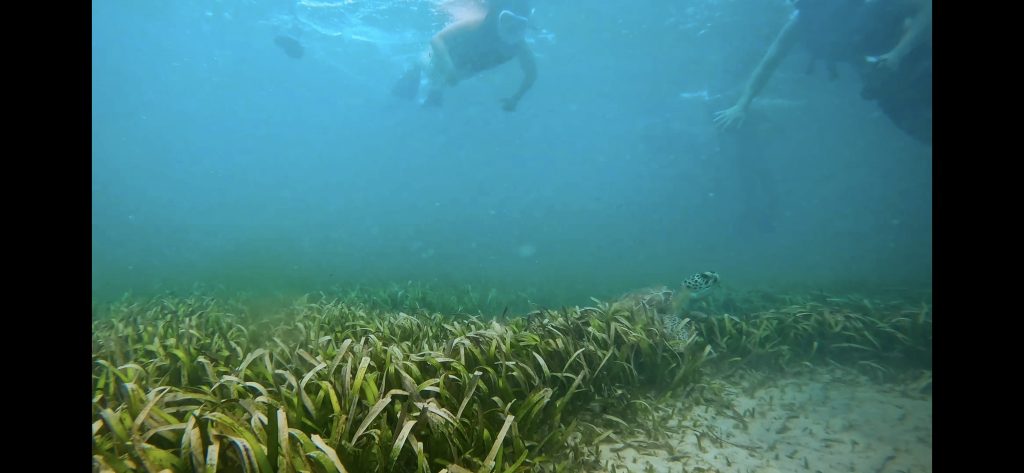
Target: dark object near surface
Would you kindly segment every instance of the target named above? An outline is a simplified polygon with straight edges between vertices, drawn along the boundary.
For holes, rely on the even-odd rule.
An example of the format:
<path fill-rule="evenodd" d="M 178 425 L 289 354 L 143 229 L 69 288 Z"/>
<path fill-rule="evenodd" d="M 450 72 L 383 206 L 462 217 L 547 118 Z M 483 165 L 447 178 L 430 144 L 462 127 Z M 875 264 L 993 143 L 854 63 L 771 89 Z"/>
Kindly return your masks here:
<path fill-rule="evenodd" d="M 861 96 L 867 100 L 874 100 L 895 125 L 912 137 L 924 144 L 930 146 L 932 141 L 932 49 L 930 44 L 925 44 L 914 49 L 902 60 L 898 69 L 894 72 L 880 67 L 865 67 Z"/>
<path fill-rule="evenodd" d="M 293 38 L 286 36 L 277 36 L 274 40 L 275 44 L 281 48 L 289 57 L 296 59 L 302 58 L 304 54 L 304 48 L 298 41 Z"/>
<path fill-rule="evenodd" d="M 403 74 L 395 83 L 392 89 L 393 95 L 403 99 L 411 100 L 416 98 L 419 90 L 421 79 L 421 70 L 419 66 L 413 66 Z"/>

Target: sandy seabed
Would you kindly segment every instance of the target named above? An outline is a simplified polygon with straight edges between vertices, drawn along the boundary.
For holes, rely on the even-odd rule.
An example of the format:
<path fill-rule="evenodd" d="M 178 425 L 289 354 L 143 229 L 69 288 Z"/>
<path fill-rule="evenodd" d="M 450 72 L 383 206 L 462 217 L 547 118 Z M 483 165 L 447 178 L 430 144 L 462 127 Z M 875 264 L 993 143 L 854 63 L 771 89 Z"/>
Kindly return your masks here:
<path fill-rule="evenodd" d="M 827 368 L 789 375 L 759 375 L 735 376 L 726 385 L 725 392 L 734 409 L 724 410 L 704 406 L 686 407 L 679 403 L 677 414 L 666 426 L 674 453 L 661 450 L 641 452 L 630 446 L 619 443 L 602 443 L 600 457 L 605 469 L 595 471 L 676 473 L 681 472 L 761 473 L 788 472 L 833 473 L 923 473 L 932 471 L 932 411 L 930 373 L 926 372 L 903 384 L 879 384 L 862 375 L 838 368 Z"/>

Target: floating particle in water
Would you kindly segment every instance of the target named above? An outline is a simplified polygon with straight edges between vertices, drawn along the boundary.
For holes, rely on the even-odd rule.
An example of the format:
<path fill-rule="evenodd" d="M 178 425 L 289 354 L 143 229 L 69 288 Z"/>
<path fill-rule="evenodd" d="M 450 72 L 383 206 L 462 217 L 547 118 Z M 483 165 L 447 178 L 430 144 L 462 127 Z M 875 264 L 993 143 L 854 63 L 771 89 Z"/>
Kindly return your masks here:
<path fill-rule="evenodd" d="M 526 244 L 518 246 L 517 252 L 519 256 L 524 258 L 533 256 L 536 252 L 536 247 L 530 244 Z"/>

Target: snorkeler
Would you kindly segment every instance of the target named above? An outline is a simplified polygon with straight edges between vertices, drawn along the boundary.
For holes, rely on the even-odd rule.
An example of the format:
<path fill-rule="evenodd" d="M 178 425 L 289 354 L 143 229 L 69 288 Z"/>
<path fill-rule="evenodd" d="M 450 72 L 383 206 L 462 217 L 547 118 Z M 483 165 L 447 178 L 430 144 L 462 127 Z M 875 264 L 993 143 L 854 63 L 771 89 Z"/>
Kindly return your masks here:
<path fill-rule="evenodd" d="M 931 0 L 794 0 L 795 11 L 778 35 L 757 67 L 736 104 L 715 114 L 714 122 L 720 129 L 742 126 L 752 99 L 761 91 L 780 62 L 796 43 L 801 42 L 811 51 L 813 67 L 817 59 L 824 59 L 831 75 L 836 76 L 835 62 L 849 62 L 859 71 L 864 83 L 861 95 L 864 99 L 877 101 L 885 114 L 903 131 L 925 144 L 931 145 Z"/>
<path fill-rule="evenodd" d="M 513 95 L 502 100 L 504 111 L 514 111 L 522 97 L 534 84 L 537 73 L 534 55 L 524 39 L 532 13 L 527 0 L 491 0 L 475 4 L 479 7 L 476 13 L 459 19 L 432 37 L 430 48 L 421 60 L 410 68 L 394 86 L 393 93 L 401 98 L 414 99 L 418 96 L 422 74 L 426 73 L 428 88 L 424 105 L 441 105 L 444 87 L 453 87 L 463 80 L 517 58 L 523 72 L 523 79 L 519 88 Z"/>

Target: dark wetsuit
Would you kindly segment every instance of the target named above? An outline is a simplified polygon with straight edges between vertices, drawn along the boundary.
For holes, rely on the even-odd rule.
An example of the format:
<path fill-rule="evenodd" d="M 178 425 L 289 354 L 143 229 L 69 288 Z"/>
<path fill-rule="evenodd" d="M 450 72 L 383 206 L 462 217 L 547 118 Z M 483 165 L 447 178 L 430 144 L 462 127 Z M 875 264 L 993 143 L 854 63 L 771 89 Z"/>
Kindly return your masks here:
<path fill-rule="evenodd" d="M 446 44 L 454 66 L 459 72 L 474 74 L 498 66 L 518 56 L 522 44 L 509 44 L 503 41 L 498 34 L 497 13 L 495 12 L 488 16 L 478 28 L 465 36 Z"/>
<path fill-rule="evenodd" d="M 795 4 L 799 13 L 798 32 L 803 44 L 815 60 L 820 59 L 831 65 L 841 61 L 851 64 L 859 71 L 864 84 L 862 91 L 863 98 L 876 101 L 887 116 L 901 129 L 916 139 L 930 145 L 931 139 L 931 44 L 928 40 L 904 56 L 897 71 L 889 71 L 867 62 L 864 57 L 885 54 L 895 47 L 903 35 L 904 22 L 913 16 L 915 10 L 908 0 L 879 0 L 868 2 L 861 0 L 800 0 Z"/>

